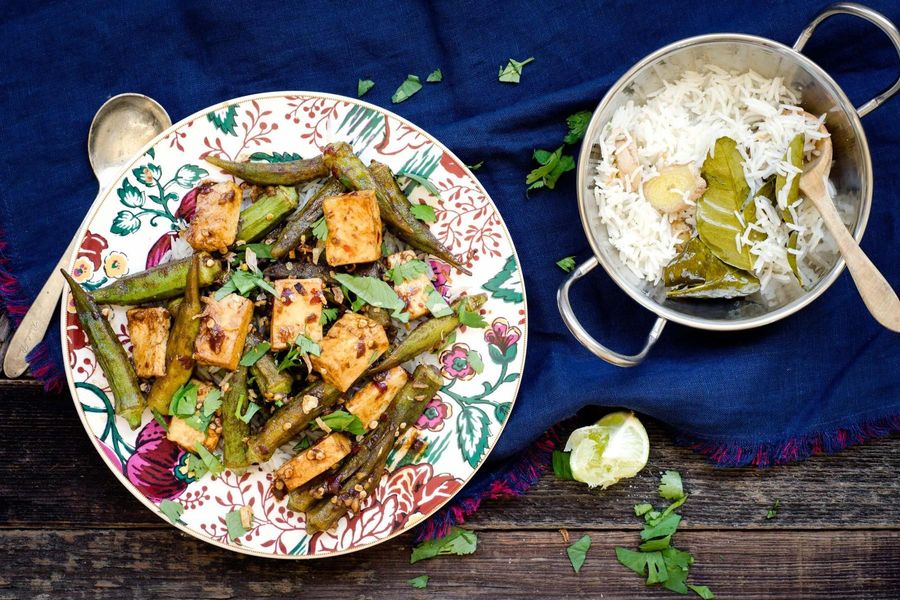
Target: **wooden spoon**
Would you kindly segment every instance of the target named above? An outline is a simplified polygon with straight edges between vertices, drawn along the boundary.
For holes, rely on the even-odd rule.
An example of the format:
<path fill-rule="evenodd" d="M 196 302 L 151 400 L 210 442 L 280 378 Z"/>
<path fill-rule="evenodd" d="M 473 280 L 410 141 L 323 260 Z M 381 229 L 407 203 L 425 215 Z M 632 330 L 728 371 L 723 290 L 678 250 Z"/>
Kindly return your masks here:
<path fill-rule="evenodd" d="M 833 154 L 831 138 L 827 136 L 818 143 L 819 156 L 806 165 L 800 178 L 799 187 L 804 196 L 811 201 L 821 215 L 826 226 L 834 237 L 864 303 L 876 320 L 891 331 L 900 332 L 900 300 L 888 282 L 862 250 L 843 222 L 827 190 L 826 181 L 830 172 Z M 828 133 L 823 124 L 819 130 Z"/>

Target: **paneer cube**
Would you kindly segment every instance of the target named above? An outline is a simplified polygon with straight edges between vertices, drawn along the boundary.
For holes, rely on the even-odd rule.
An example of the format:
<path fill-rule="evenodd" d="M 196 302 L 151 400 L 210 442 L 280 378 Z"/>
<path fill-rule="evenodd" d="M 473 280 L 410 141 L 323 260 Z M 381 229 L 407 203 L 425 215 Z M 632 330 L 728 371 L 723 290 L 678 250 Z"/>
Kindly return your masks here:
<path fill-rule="evenodd" d="M 232 371 L 236 369 L 242 355 L 253 312 L 253 302 L 233 293 L 220 300 L 209 297 L 204 298 L 205 308 L 200 317 L 200 330 L 196 340 L 194 357 L 199 363 L 223 368 Z"/>
<path fill-rule="evenodd" d="M 139 308 L 127 310 L 127 326 L 133 349 L 133 359 L 138 377 L 160 377 L 166 375 L 166 352 L 170 326 L 170 314 L 168 309 L 161 308 Z"/>
<path fill-rule="evenodd" d="M 358 417 L 367 429 L 373 429 L 377 424 L 379 419 L 399 391 L 406 383 L 408 379 L 408 374 L 404 368 L 398 366 L 378 374 L 368 383 L 358 390 L 354 395 L 345 405 L 346 410 Z"/>
<path fill-rule="evenodd" d="M 242 199 L 242 190 L 232 182 L 203 182 L 196 197 L 195 212 L 186 234 L 186 240 L 194 249 L 204 251 L 224 251 L 235 241 L 239 223 L 239 218 Z"/>
<path fill-rule="evenodd" d="M 322 379 L 345 392 L 373 362 L 387 350 L 389 342 L 382 326 L 375 321 L 354 313 L 347 312 L 335 323 L 320 343 L 320 355 L 309 357 L 314 369 L 320 373 Z"/>
<path fill-rule="evenodd" d="M 328 229 L 328 234 L 325 244 L 326 261 L 332 266 L 371 262 L 381 258 L 382 226 L 379 209 L 374 190 L 365 190 L 326 198 L 323 203 L 323 210 Z"/>
<path fill-rule="evenodd" d="M 210 452 L 214 451 L 220 438 L 220 434 L 217 428 L 220 423 L 217 412 L 205 432 L 199 430 L 189 425 L 185 419 L 175 416 L 171 418 L 166 436 L 170 440 L 189 452 L 196 452 L 196 445 L 201 444 Z M 197 412 L 201 410 L 203 401 L 213 388 L 211 385 L 196 381 L 191 382 L 197 386 L 198 403 Z"/>
<path fill-rule="evenodd" d="M 323 438 L 313 446 L 297 455 L 279 468 L 274 475 L 274 487 L 276 495 L 282 495 L 287 491 L 293 490 L 329 469 L 342 460 L 349 454 L 351 447 L 351 442 L 346 436 L 340 433 L 331 433 Z"/>
<path fill-rule="evenodd" d="M 406 279 L 394 285 L 394 289 L 397 294 L 406 304 L 405 311 L 409 313 L 411 319 L 416 319 L 429 313 L 427 306 L 427 300 L 430 294 L 437 293 L 427 273 L 421 273 L 410 279 Z M 416 259 L 415 253 L 410 250 L 405 250 L 386 257 L 387 265 L 391 269 Z"/>
<path fill-rule="evenodd" d="M 281 279 L 274 282 L 276 293 L 272 308 L 271 329 L 271 348 L 276 351 L 284 350 L 295 341 L 298 335 L 302 334 L 317 342 L 321 340 L 323 335 L 323 326 L 321 322 L 322 309 L 325 303 L 323 292 L 323 281 L 317 277 L 308 279 Z"/>

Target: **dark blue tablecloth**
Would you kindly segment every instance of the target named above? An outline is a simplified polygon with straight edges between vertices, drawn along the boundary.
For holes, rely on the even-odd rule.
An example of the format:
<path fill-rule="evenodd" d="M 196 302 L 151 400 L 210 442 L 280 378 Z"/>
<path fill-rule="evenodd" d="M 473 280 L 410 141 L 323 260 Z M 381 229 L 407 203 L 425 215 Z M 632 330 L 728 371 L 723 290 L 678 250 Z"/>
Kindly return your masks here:
<path fill-rule="evenodd" d="M 553 263 L 565 255 L 590 256 L 577 215 L 573 173 L 564 175 L 556 189 L 523 194 L 533 148 L 556 148 L 565 132 L 565 116 L 595 106 L 611 84 L 641 57 L 667 43 L 692 35 L 729 31 L 760 35 L 790 44 L 824 3 L 792 0 L 658 3 L 511 0 L 502 2 L 214 2 L 7 2 L 0 28 L 0 205 L 3 269 L 0 291 L 9 312 L 18 318 L 36 294 L 94 198 L 96 185 L 85 154 L 86 131 L 96 109 L 108 96 L 131 90 L 158 98 L 175 120 L 223 99 L 269 90 L 317 90 L 355 96 L 358 77 L 378 82 L 365 99 L 393 109 L 433 134 L 469 164 L 484 161 L 478 176 L 503 213 L 521 258 L 529 300 L 529 347 L 525 375 L 518 402 L 490 464 L 494 465 L 528 447 L 544 430 L 587 405 L 624 406 L 658 418 L 721 464 L 765 463 L 802 458 L 815 451 L 836 449 L 900 425 L 900 338 L 878 326 L 867 313 L 846 273 L 811 307 L 775 325 L 740 333 L 710 333 L 670 325 L 648 361 L 638 369 L 622 370 L 596 360 L 568 334 L 558 316 L 554 293 L 565 275 Z M 872 26 L 847 16 L 826 21 L 806 52 L 829 71 L 858 105 L 870 99 L 898 76 L 898 60 L 887 39 Z M 897 123 L 900 100 L 894 100 L 864 119 L 874 166 L 874 206 L 863 246 L 895 287 L 899 287 L 900 133 Z M 616 349 L 636 348 L 653 320 L 598 270 L 576 288 L 575 306 L 590 328 Z M 388 98 L 408 72 L 424 74 L 440 66 L 445 81 L 394 107 Z M 59 339 L 53 324 L 48 339 L 49 356 L 38 356 L 38 373 L 45 381 L 60 373 Z M 535 57 L 517 86 L 497 82 L 498 67 L 509 59 Z M 870 5 L 900 20 L 900 5 L 890 0 L 873 0 Z"/>

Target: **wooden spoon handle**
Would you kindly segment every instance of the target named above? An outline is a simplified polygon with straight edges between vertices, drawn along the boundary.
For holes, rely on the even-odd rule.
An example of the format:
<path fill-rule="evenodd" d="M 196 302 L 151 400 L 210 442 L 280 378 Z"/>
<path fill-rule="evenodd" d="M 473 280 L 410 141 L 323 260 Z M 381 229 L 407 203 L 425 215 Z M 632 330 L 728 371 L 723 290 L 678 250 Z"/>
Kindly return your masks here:
<path fill-rule="evenodd" d="M 867 308 L 876 320 L 891 331 L 900 332 L 900 300 L 889 283 L 863 251 L 842 221 L 834 204 L 823 189 L 817 197 L 810 196 L 828 228 L 834 237 L 859 292 Z"/>

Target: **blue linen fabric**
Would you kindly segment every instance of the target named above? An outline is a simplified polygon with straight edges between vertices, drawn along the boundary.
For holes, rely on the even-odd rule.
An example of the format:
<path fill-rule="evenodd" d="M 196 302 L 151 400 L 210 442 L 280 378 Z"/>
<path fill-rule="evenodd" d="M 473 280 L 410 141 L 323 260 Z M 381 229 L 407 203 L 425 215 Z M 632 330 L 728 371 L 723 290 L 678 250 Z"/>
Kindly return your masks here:
<path fill-rule="evenodd" d="M 541 190 L 526 198 L 524 181 L 534 148 L 553 149 L 561 143 L 567 114 L 592 109 L 615 80 L 644 55 L 680 38 L 712 32 L 748 32 L 790 44 L 825 2 L 744 0 L 727 2 L 526 1 L 384 2 L 97 2 L 7 2 L 0 28 L 0 179 L 4 269 L 18 284 L 4 287 L 8 309 L 20 312 L 35 296 L 93 200 L 97 188 L 85 153 L 86 132 L 95 110 L 110 95 L 133 90 L 158 99 L 176 120 L 223 99 L 272 90 L 314 90 L 355 96 L 358 77 L 377 82 L 365 100 L 388 107 L 429 131 L 469 164 L 485 161 L 477 174 L 503 214 L 521 258 L 529 302 L 529 353 L 518 402 L 491 461 L 515 456 L 546 429 L 587 405 L 624 406 L 657 418 L 706 447 L 754 448 L 766 443 L 781 448 L 819 433 L 873 431 L 900 413 L 900 338 L 877 325 L 866 311 L 847 272 L 809 308 L 774 325 L 746 332 L 710 333 L 670 324 L 646 363 L 628 371 L 609 366 L 589 354 L 567 332 L 558 315 L 554 292 L 565 276 L 554 263 L 568 254 L 583 260 L 591 254 L 577 215 L 574 173 L 564 174 L 555 190 Z M 843 15 L 821 25 L 806 52 L 829 71 L 858 105 L 876 95 L 898 75 L 898 60 L 886 37 L 869 24 Z M 864 119 L 874 166 L 874 204 L 863 247 L 896 288 L 900 283 L 898 198 L 900 187 L 897 99 Z M 634 304 L 599 269 L 575 287 L 574 305 L 589 329 L 612 347 L 626 351 L 639 347 L 653 316 Z M 445 80 L 394 106 L 389 97 L 409 72 L 425 75 L 439 66 Z M 509 59 L 533 58 L 517 86 L 497 82 L 498 69 Z M 56 323 L 46 339 L 56 374 L 62 365 Z M 890 0 L 872 0 L 869 5 L 900 21 L 900 5 Z"/>

